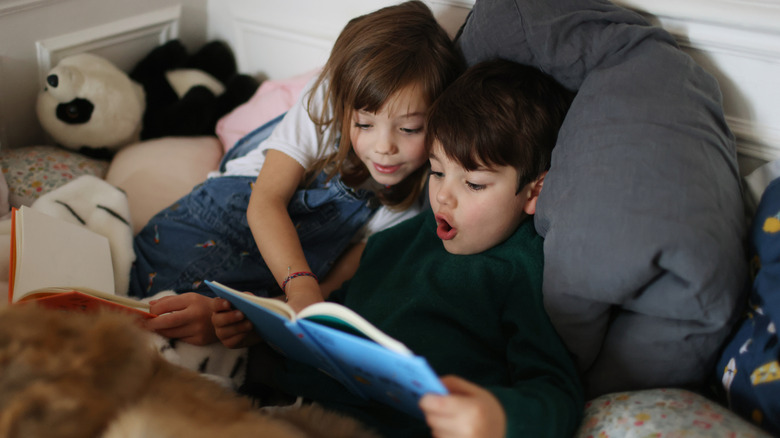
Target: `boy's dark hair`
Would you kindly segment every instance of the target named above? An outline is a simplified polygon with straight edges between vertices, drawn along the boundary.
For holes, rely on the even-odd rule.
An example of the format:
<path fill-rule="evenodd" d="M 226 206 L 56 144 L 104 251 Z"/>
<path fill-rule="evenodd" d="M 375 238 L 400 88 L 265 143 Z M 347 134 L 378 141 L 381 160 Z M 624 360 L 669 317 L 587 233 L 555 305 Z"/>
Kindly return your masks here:
<path fill-rule="evenodd" d="M 430 151 L 435 141 L 440 143 L 445 155 L 469 170 L 475 170 L 481 166 L 511 166 L 518 171 L 518 191 L 549 169 L 552 150 L 556 143 L 559 130 L 573 98 L 573 93 L 567 90 L 549 76 L 535 68 L 502 59 L 481 62 L 471 67 L 445 90 L 430 109 L 426 126 L 426 148 Z"/>

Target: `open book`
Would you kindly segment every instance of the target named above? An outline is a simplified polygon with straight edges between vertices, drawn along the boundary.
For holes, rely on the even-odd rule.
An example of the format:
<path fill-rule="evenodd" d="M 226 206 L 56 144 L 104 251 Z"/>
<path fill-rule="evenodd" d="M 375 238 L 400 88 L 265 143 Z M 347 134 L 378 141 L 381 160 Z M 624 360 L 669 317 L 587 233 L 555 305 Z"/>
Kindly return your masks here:
<path fill-rule="evenodd" d="M 446 390 L 435 373 L 424 358 L 413 354 L 406 346 L 381 331 L 349 308 L 332 302 L 315 303 L 296 314 L 290 306 L 280 300 L 259 297 L 233 289 L 216 282 L 206 281 L 207 285 L 219 296 L 229 301 L 253 323 L 256 330 L 268 344 L 290 358 L 320 369 L 340 382 L 358 396 L 383 402 L 409 414 L 419 417 L 424 416 L 418 406 L 419 398 L 426 393 L 447 394 Z"/>
<path fill-rule="evenodd" d="M 105 308 L 127 312 L 147 318 L 155 317 L 149 311 L 149 304 L 114 294 L 114 276 L 108 239 L 82 226 L 43 213 L 22 205 L 21 209 L 14 209 L 12 214 L 9 277 L 9 303 L 15 303 L 35 300 L 42 305 L 55 308 L 77 310 L 90 310 Z"/>

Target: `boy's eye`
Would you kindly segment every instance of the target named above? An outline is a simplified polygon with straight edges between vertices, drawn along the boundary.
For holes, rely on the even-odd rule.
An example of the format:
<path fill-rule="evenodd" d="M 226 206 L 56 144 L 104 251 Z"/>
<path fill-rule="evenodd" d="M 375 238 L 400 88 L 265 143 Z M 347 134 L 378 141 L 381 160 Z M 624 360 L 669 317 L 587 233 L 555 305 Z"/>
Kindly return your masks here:
<path fill-rule="evenodd" d="M 472 183 L 467 181 L 466 184 L 468 187 L 468 188 L 472 190 L 477 191 L 483 190 L 486 186 L 485 184 L 478 184 Z"/>
<path fill-rule="evenodd" d="M 423 128 L 401 128 L 401 131 L 407 134 L 414 134 L 422 132 Z"/>
<path fill-rule="evenodd" d="M 443 177 L 443 173 L 441 172 L 439 172 L 431 170 L 429 171 L 429 175 L 436 178 L 440 178 Z"/>

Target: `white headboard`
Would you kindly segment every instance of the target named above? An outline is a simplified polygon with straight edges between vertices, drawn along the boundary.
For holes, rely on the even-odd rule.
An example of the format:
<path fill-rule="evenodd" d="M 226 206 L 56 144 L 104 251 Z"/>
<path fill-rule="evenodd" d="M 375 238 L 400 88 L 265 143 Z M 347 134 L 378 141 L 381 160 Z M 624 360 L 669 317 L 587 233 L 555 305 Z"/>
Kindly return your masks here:
<path fill-rule="evenodd" d="M 195 48 L 207 40 L 223 39 L 233 47 L 241 72 L 271 78 L 282 78 L 301 73 L 322 65 L 336 36 L 350 18 L 399 1 L 383 0 L 175 0 L 151 0 L 131 2 L 133 6 L 119 0 L 0 0 L 0 38 L 4 43 L 0 63 L 0 147 L 20 147 L 44 140 L 34 115 L 34 103 L 42 74 L 61 57 L 80 51 L 94 51 L 127 69 L 154 46 L 171 38 L 181 38 L 188 47 Z M 780 158 L 780 67 L 780 3 L 776 0 L 614 0 L 619 4 L 636 10 L 671 32 L 687 52 L 719 79 L 729 124 L 737 137 L 744 171 L 766 160 Z M 475 0 L 425 0 L 450 34 L 454 36 Z"/>

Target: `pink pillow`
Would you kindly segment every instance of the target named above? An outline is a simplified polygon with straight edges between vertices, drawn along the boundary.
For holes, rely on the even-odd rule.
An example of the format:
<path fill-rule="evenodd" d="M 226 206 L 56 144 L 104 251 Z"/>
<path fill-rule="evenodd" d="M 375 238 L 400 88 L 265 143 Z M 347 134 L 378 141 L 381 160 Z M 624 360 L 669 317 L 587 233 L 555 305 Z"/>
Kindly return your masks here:
<path fill-rule="evenodd" d="M 106 181 L 122 190 L 127 194 L 134 234 L 138 233 L 153 215 L 172 204 L 181 197 L 190 192 L 194 186 L 204 181 L 210 172 L 217 169 L 223 153 L 222 144 L 214 136 L 195 136 L 191 137 L 165 137 L 143 141 L 123 147 L 112 160 L 105 177 Z"/>
<path fill-rule="evenodd" d="M 235 143 L 248 133 L 290 109 L 297 99 L 303 88 L 315 74 L 319 72 L 319 68 L 300 75 L 281 80 L 267 80 L 263 82 L 256 92 L 249 100 L 221 118 L 216 125 L 216 133 L 227 152 Z"/>

